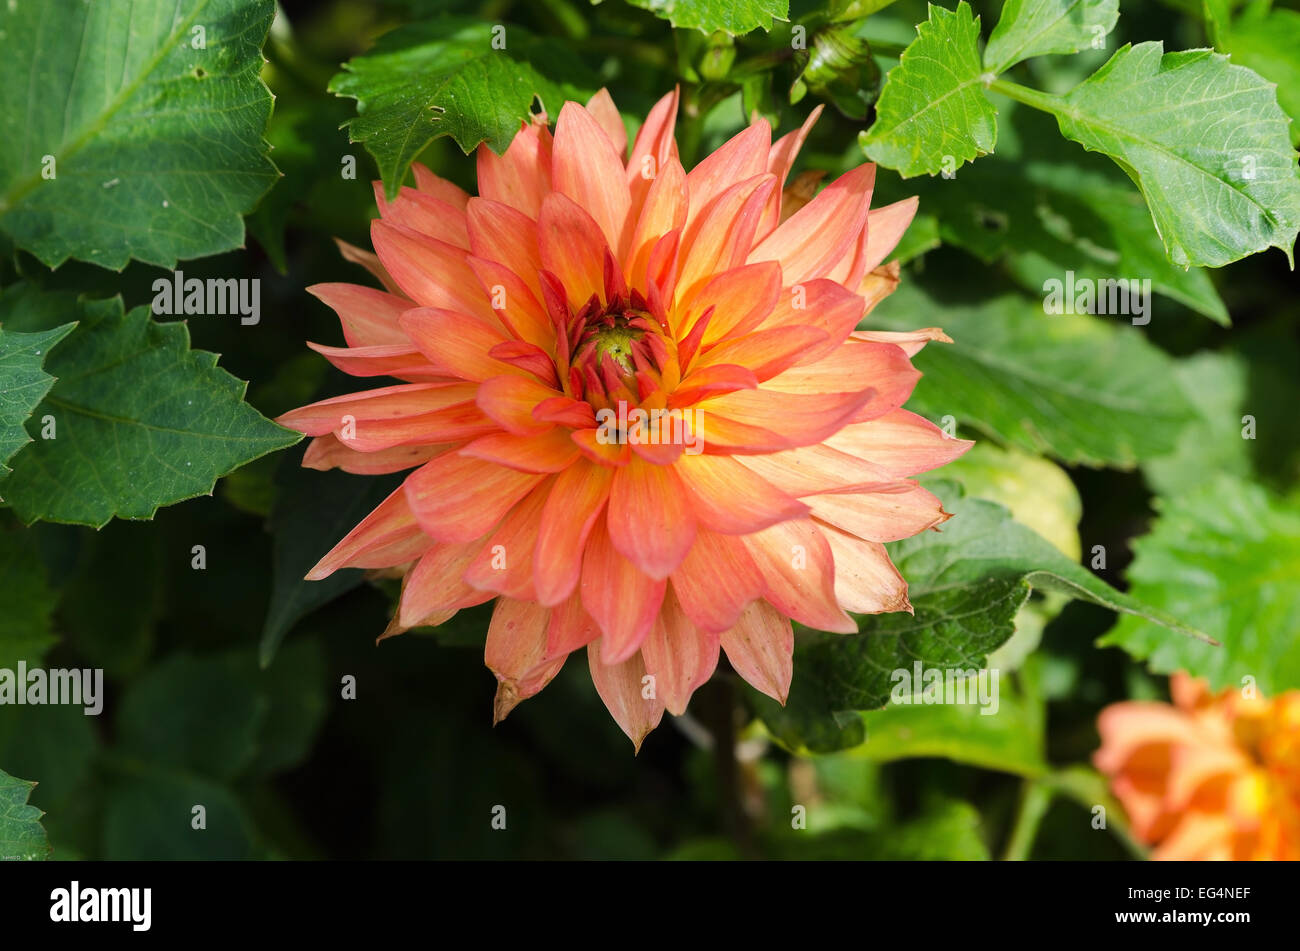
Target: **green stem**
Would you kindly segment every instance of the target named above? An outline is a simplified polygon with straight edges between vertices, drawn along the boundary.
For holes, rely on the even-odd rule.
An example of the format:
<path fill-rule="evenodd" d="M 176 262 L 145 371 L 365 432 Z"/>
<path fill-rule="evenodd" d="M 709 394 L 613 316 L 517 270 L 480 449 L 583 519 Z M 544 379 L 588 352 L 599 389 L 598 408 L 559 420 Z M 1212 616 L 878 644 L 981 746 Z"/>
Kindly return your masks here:
<path fill-rule="evenodd" d="M 1060 114 L 1064 104 L 1061 97 L 1020 85 L 1001 78 L 992 80 L 988 85 L 989 89 L 1030 107 L 1054 114 Z"/>
<path fill-rule="evenodd" d="M 1026 780 L 1023 786 L 1015 821 L 1010 839 L 1005 849 L 1003 859 L 1009 861 L 1022 861 L 1028 859 L 1039 827 L 1052 801 L 1053 791 L 1049 786 L 1036 780 Z"/>

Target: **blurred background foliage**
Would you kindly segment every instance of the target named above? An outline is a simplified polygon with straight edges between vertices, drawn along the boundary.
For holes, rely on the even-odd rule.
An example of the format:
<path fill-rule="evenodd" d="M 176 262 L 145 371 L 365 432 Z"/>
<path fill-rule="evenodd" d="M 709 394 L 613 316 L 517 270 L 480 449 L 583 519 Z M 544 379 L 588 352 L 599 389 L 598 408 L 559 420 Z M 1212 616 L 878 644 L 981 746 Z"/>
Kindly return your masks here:
<path fill-rule="evenodd" d="M 101 530 L 41 523 L 27 529 L 0 511 L 1 624 L 46 623 L 57 639 L 45 667 L 104 667 L 109 687 L 101 718 L 68 706 L 0 709 L 0 767 L 32 781 L 56 858 L 1079 858 L 1134 856 L 1117 808 L 1104 832 L 1093 827 L 1093 806 L 1110 802 L 1088 763 L 1098 709 L 1118 699 L 1167 697 L 1165 682 L 1121 650 L 1096 647 L 1116 617 L 1100 607 L 1035 594 L 992 663 L 1003 671 L 1001 714 L 982 718 L 975 707 L 898 707 L 864 714 L 866 743 L 834 755 L 798 756 L 776 744 L 753 714 L 753 697 L 725 670 L 697 695 L 687 719 L 667 718 L 636 757 L 596 696 L 581 658 L 495 730 L 491 726 L 492 675 L 482 666 L 483 609 L 467 611 L 439 630 L 414 632 L 376 646 L 396 592 L 353 574 L 314 588 L 296 579 L 384 493 L 381 481 L 300 470 L 301 445 L 257 460 L 219 482 L 214 495 L 160 510 L 152 522 L 114 521 Z M 1149 405 L 1154 418 L 1116 429 L 1082 397 L 1089 420 L 966 419 L 960 350 L 934 355 L 911 406 L 936 420 L 950 412 L 980 447 L 943 473 L 973 495 L 1000 501 L 1073 561 L 1105 547 L 1104 580 L 1126 590 L 1134 540 L 1215 475 L 1235 480 L 1205 500 L 1208 507 L 1244 485 L 1295 511 L 1300 417 L 1294 412 L 1300 356 L 1296 287 L 1283 253 L 1267 252 L 1214 271 L 1183 272 L 1152 256 L 1141 205 L 1131 232 L 1133 269 L 1158 283 L 1152 322 L 1139 330 L 1113 325 L 1094 338 L 1043 317 L 1018 322 L 1002 311 L 1037 307 L 1040 281 L 1079 259 L 1080 235 L 1130 232 L 1133 192 L 1109 164 L 1060 139 L 1042 116 L 999 99 L 1003 136 L 996 152 L 947 180 L 879 174 L 876 205 L 919 192 L 922 211 L 899 254 L 911 292 L 881 306 L 881 326 L 944 326 L 958 339 L 1012 367 L 1022 358 L 1047 389 L 1094 361 L 1098 378 L 1163 386 L 1190 409 L 1166 424 L 1168 406 Z M 788 21 L 735 38 L 682 29 L 623 0 L 285 0 L 270 33 L 264 77 L 276 97 L 268 135 L 282 177 L 247 220 L 248 248 L 184 263 L 186 277 L 260 277 L 263 320 L 251 328 L 221 317 L 188 320 L 193 342 L 250 385 L 247 400 L 268 416 L 354 387 L 303 342 L 340 343 L 335 316 L 302 289 L 319 281 L 366 279 L 339 257 L 334 237 L 367 247 L 375 163 L 339 126 L 355 115 L 355 103 L 325 91 L 339 67 L 390 28 L 447 14 L 515 24 L 554 43 L 598 85 L 607 85 L 632 126 L 673 83 L 683 83 L 682 154 L 687 167 L 761 113 L 783 134 L 827 102 L 798 167 L 837 173 L 864 160 L 857 143 L 886 73 L 927 13 L 921 0 L 794 0 Z M 1208 43 L 1198 4 L 1127 0 L 1107 50 L 1038 58 L 1015 70 L 1041 90 L 1067 90 L 1128 40 L 1163 39 L 1170 50 Z M 160 269 L 136 261 L 119 274 L 72 261 L 52 273 L 27 253 L 8 249 L 2 280 L 147 304 Z M 439 174 L 473 190 L 473 162 L 442 137 L 419 157 Z M 1282 579 L 1300 582 L 1297 551 L 1265 538 L 1256 551 Z M 1054 339 L 1053 357 L 1016 356 L 1029 332 Z M 808 24 L 810 49 L 791 51 L 791 24 Z M 986 37 L 1001 4 L 976 2 Z M 190 830 L 192 804 L 207 806 L 207 832 Z M 1258 438 L 1240 439 L 1241 414 L 1258 418 Z M 191 568 L 193 545 L 206 547 L 206 569 Z M 347 155 L 359 163 L 356 181 L 339 175 Z M 507 829 L 491 826 L 496 805 L 506 806 Z M 1165 591 L 1168 610 L 1196 598 Z M 355 677 L 355 699 L 344 699 L 344 677 Z M 1288 671 L 1277 686 L 1300 686 Z"/>

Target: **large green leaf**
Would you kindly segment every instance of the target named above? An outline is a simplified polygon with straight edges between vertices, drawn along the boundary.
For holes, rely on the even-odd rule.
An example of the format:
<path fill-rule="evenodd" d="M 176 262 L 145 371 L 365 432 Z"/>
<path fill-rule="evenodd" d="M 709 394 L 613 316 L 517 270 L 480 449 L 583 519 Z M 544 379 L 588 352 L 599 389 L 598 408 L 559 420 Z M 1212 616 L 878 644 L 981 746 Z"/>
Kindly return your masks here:
<path fill-rule="evenodd" d="M 943 303 L 906 284 L 871 313 L 870 326 L 909 330 L 923 324 L 942 325 L 956 343 L 928 346 L 914 361 L 924 375 L 909 406 L 937 421 L 949 415 L 1017 446 L 1071 463 L 1128 467 L 1141 460 L 1169 452 L 1194 415 L 1173 375 L 1174 362 L 1133 327 L 1112 322 L 1127 319 L 1086 315 L 1045 315 L 1039 303 L 1016 295 L 1000 295 L 978 305 Z"/>
<path fill-rule="evenodd" d="M 1013 632 L 1013 619 L 1033 589 L 1050 591 L 1144 619 L 1162 627 L 1161 636 L 1173 640 L 1188 640 L 1198 632 L 1136 598 L 1119 592 L 1011 518 L 1006 509 L 986 500 L 961 498 L 951 485 L 936 487 L 953 517 L 942 529 L 889 545 L 891 557 L 907 581 L 914 614 L 894 613 L 860 617 L 858 635 L 815 635 L 796 646 L 791 694 L 784 709 L 764 697 L 756 700 L 767 727 L 788 746 L 822 752 L 856 745 L 864 739 L 863 721 L 856 712 L 884 707 L 897 685 L 892 675 L 899 670 L 913 671 L 915 662 L 926 668 L 982 670 L 988 654 L 1008 640 Z"/>
<path fill-rule="evenodd" d="M 1246 68 L 1230 64 L 1228 58 L 1208 50 L 1164 53 L 1161 42 L 1122 47 L 1101 69 L 1061 98 L 1035 93 L 1028 98 L 1057 115 L 1062 133 L 1090 150 L 1102 152 L 1114 159 L 1142 190 L 1171 260 L 1178 265 L 1220 266 L 1272 246 L 1290 255 L 1300 226 L 1300 179 L 1288 129 L 1289 121 L 1278 104 L 1274 86 Z"/>
<path fill-rule="evenodd" d="M 1023 60 L 1046 54 L 1074 53 L 1091 46 L 1113 30 L 1119 14 L 1119 0 L 1006 0 L 984 53 L 984 63 L 993 73 L 1001 73 Z"/>
<path fill-rule="evenodd" d="M 632 5 L 652 12 L 661 18 L 669 20 L 674 27 L 696 29 L 708 33 L 722 31 L 735 35 L 744 34 L 756 29 L 770 30 L 773 19 L 786 20 L 789 12 L 789 0 L 628 0 Z"/>
<path fill-rule="evenodd" d="M 6 37 L 0 65 L 0 226 L 51 268 L 72 257 L 120 270 L 132 258 L 170 267 L 177 259 L 204 256 L 243 246 L 243 214 L 250 211 L 277 178 L 263 136 L 272 105 L 270 92 L 260 79 L 261 49 L 275 11 L 272 0 L 31 0 L 0 5 L 0 36 Z"/>
<path fill-rule="evenodd" d="M 1281 499 L 1262 487 L 1226 474 L 1208 478 L 1203 470 L 1201 485 L 1155 501 L 1160 516 L 1151 533 L 1134 543 L 1136 556 L 1128 571 L 1133 596 L 1184 617 L 1223 643 L 1219 646 L 1162 637 L 1160 631 L 1139 618 L 1125 618 L 1100 643 L 1120 646 L 1161 674 L 1181 670 L 1208 679 L 1213 687 L 1242 686 L 1244 677 L 1251 677 L 1265 695 L 1300 688 L 1300 519 L 1300 498 Z"/>
<path fill-rule="evenodd" d="M 35 333 L 10 332 L 0 328 L 0 478 L 9 473 L 8 460 L 31 439 L 24 426 L 32 411 L 53 385 L 55 379 L 41 369 L 50 349 L 72 331 L 75 324 L 69 323 L 48 331 Z"/>
<path fill-rule="evenodd" d="M 1218 23 L 1214 35 L 1215 48 L 1230 55 L 1233 62 L 1253 70 L 1276 84 L 1279 104 L 1292 119 L 1291 132 L 1292 143 L 1300 143 L 1300 54 L 1300 12 L 1285 9 L 1267 10 L 1265 5 L 1255 3 L 1235 21 Z"/>
<path fill-rule="evenodd" d="M 297 442 L 301 437 L 270 422 L 242 400 L 245 384 L 216 366 L 217 354 L 191 349 L 185 324 L 153 322 L 146 306 L 124 313 L 121 299 L 79 301 L 72 316 L 82 321 L 76 332 L 62 343 L 45 365 L 58 379 L 34 415 L 55 417 L 56 438 L 38 439 L 15 458 L 15 471 L 0 483 L 0 493 L 24 522 L 44 519 L 100 527 L 113 517 L 150 518 L 158 507 L 210 492 L 217 478 L 253 459 Z M 0 298 L 0 318 L 6 326 L 21 327 L 29 301 L 32 315 L 45 312 L 37 291 L 21 287 Z"/>
<path fill-rule="evenodd" d="M 330 92 L 357 100 L 358 116 L 346 123 L 352 142 L 363 142 L 376 161 L 390 197 L 395 194 L 412 161 L 436 137 L 450 134 L 467 154 L 484 140 L 498 154 L 506 148 L 528 115 L 536 97 L 554 119 L 566 99 L 586 99 L 594 89 L 575 84 L 576 66 L 572 54 L 528 35 L 520 28 L 465 19 L 449 18 L 408 25 L 385 35 L 368 54 L 351 59 L 330 83 Z"/>
<path fill-rule="evenodd" d="M 1050 117 L 998 96 L 1000 134 L 997 153 L 961 171 L 955 182 L 940 178 L 898 182 L 888 174 L 879 176 L 877 186 L 882 203 L 918 194 L 921 208 L 935 220 L 943 242 L 959 246 L 989 263 L 1003 262 L 1012 277 L 1033 294 L 1041 293 L 1045 280 L 1063 277 L 1068 270 L 1087 280 L 1150 279 L 1152 290 L 1179 302 L 1223 325 L 1230 319 L 1207 271 L 1201 268 L 1181 268 L 1170 262 L 1143 198 L 1130 181 L 1104 157 L 1085 153 L 1059 136 Z"/>
<path fill-rule="evenodd" d="M 14 777 L 0 769 L 0 860 L 42 860 L 48 858 L 50 847 L 45 831 L 40 824 L 41 810 L 28 804 L 30 793 L 37 784 Z"/>
<path fill-rule="evenodd" d="M 963 0 L 954 12 L 930 4 L 928 20 L 917 27 L 917 39 L 904 51 L 898 65 L 889 73 L 877 107 L 877 121 L 860 135 L 860 145 L 872 160 L 899 171 L 904 177 L 954 171 L 960 165 L 993 150 L 997 135 L 996 110 L 984 93 L 985 78 L 978 51 L 979 18 L 973 18 L 970 6 Z"/>

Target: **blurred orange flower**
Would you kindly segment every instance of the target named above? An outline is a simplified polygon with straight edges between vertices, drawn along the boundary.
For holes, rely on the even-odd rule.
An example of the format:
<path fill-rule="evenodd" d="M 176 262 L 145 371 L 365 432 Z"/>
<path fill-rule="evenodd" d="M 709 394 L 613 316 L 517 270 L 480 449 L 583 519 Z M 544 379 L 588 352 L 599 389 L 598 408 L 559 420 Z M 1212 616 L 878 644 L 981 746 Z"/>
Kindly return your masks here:
<path fill-rule="evenodd" d="M 1204 682 L 1178 672 L 1170 681 L 1174 704 L 1134 701 L 1115 704 L 1104 709 L 1097 721 L 1102 743 L 1094 758 L 1095 765 L 1110 777 L 1113 791 L 1126 809 L 1137 837 L 1153 847 L 1152 858 L 1179 860 L 1227 859 L 1235 860 L 1300 859 L 1300 691 L 1290 691 L 1270 700 L 1230 688 L 1215 696 Z"/>

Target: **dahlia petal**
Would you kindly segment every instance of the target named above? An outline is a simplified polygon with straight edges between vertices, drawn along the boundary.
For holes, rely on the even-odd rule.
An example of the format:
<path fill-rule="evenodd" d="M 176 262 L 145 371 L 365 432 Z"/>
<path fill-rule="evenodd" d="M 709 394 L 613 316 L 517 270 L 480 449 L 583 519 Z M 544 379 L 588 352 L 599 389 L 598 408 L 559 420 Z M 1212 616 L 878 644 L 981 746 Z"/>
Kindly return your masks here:
<path fill-rule="evenodd" d="M 895 477 L 872 461 L 832 448 L 827 444 L 818 444 L 767 454 L 745 456 L 741 461 L 743 465 L 790 496 L 801 497 L 895 482 Z"/>
<path fill-rule="evenodd" d="M 851 613 L 869 614 L 900 611 L 912 613 L 907 584 L 892 562 L 884 545 L 855 537 L 826 524 L 818 523 L 818 527 L 830 546 L 834 561 L 835 580 L 834 587 L 836 597 L 841 606 Z"/>
<path fill-rule="evenodd" d="M 748 259 L 751 263 L 768 260 L 780 261 L 786 284 L 800 283 L 823 277 L 847 254 L 851 254 L 866 222 L 875 176 L 875 165 L 865 164 L 846 173 L 826 187 L 810 202 L 777 228 L 754 248 Z"/>
<path fill-rule="evenodd" d="M 618 469 L 613 478 L 607 519 L 609 536 L 615 549 L 651 578 L 661 581 L 678 567 L 694 540 L 696 527 L 695 516 L 685 497 L 674 466 L 657 466 L 634 455 L 627 466 Z"/>
<path fill-rule="evenodd" d="M 763 577 L 741 539 L 700 528 L 695 541 L 679 569 L 671 577 L 671 585 L 684 612 L 697 627 L 704 631 L 721 632 L 735 625 L 748 604 L 761 596 L 765 589 Z"/>
<path fill-rule="evenodd" d="M 402 328 L 427 359 L 436 372 L 464 380 L 479 382 L 498 376 L 532 376 L 525 370 L 491 357 L 488 351 L 509 339 L 500 329 L 468 315 L 443 309 L 422 307 L 409 310 L 398 320 Z"/>
<path fill-rule="evenodd" d="M 423 355 L 408 342 L 404 344 L 351 347 L 335 347 L 307 341 L 307 346 L 323 356 L 334 366 L 344 372 L 357 377 L 390 376 L 414 382 L 453 382 L 448 376 L 431 367 Z"/>
<path fill-rule="evenodd" d="M 466 250 L 470 249 L 465 210 L 413 188 L 402 187 L 397 198 L 391 203 L 386 200 L 383 182 L 377 181 L 373 183 L 378 209 L 382 218 L 390 222 Z"/>
<path fill-rule="evenodd" d="M 832 353 L 845 342 L 861 319 L 865 304 L 864 299 L 830 280 L 819 279 L 790 287 L 778 296 L 768 318 L 762 325 L 764 329 L 793 325 L 813 326 L 826 332 L 827 339 L 824 343 L 811 347 L 800 362 L 805 364 L 819 361 Z"/>
<path fill-rule="evenodd" d="M 475 458 L 447 453 L 430 461 L 406 479 L 404 486 L 410 507 L 422 529 L 435 540 L 449 543 L 466 542 L 479 538 L 495 527 L 509 510 L 546 476 L 540 474 L 524 473 Z"/>
<path fill-rule="evenodd" d="M 276 418 L 280 424 L 310 436 L 317 436 L 338 430 L 347 425 L 348 417 L 359 426 L 367 422 L 415 417 L 460 404 L 474 397 L 474 388 L 467 383 L 415 383 L 402 384 L 328 398 L 288 412 Z M 355 446 L 353 440 L 346 440 L 347 444 Z"/>
<path fill-rule="evenodd" d="M 1204 788 L 1213 784 L 1221 787 L 1223 782 L 1251 769 L 1252 764 L 1242 751 L 1234 746 L 1202 745 L 1186 745 L 1175 748 L 1172 753 L 1164 806 L 1171 811 L 1182 811 L 1192 807 L 1197 796 Z"/>
<path fill-rule="evenodd" d="M 554 428 L 544 433 L 531 435 L 520 435 L 509 433 L 495 433 L 480 437 L 460 450 L 461 454 L 495 462 L 525 472 L 555 473 L 565 469 L 577 459 L 579 450 L 570 437 L 570 431 L 560 428 Z"/>
<path fill-rule="evenodd" d="M 895 291 L 900 282 L 901 267 L 897 261 L 892 261 L 867 273 L 856 291 L 864 300 L 864 314 L 870 313 L 877 304 Z"/>
<path fill-rule="evenodd" d="M 680 483 L 690 495 L 696 520 L 706 529 L 728 535 L 741 535 L 753 533 L 784 520 L 805 517 L 809 511 L 807 506 L 785 494 L 737 460 L 728 456 L 700 454 L 684 457 L 673 467 Z"/>
<path fill-rule="evenodd" d="M 778 179 L 778 189 L 770 198 L 761 220 L 757 236 L 758 240 L 762 240 L 776 228 L 781 220 L 782 193 L 790 172 L 799 153 L 811 130 L 823 111 L 823 105 L 819 104 L 813 110 L 799 129 L 787 134 L 773 144 L 769 152 L 767 167 Z"/>
<path fill-rule="evenodd" d="M 897 245 L 916 214 L 919 202 L 917 195 L 868 212 L 867 229 L 868 236 L 865 257 L 865 269 L 869 272 L 878 267 Z"/>
<path fill-rule="evenodd" d="M 706 454 L 727 450 L 733 453 L 747 454 L 811 445 L 822 441 L 838 430 L 864 406 L 874 402 L 875 391 L 871 389 L 847 393 L 819 393 L 785 392 L 767 388 L 781 377 L 777 377 L 761 385 L 759 389 L 729 393 L 703 402 L 700 409 Z M 753 443 L 737 442 L 738 439 L 753 439 Z"/>
<path fill-rule="evenodd" d="M 542 513 L 538 542 L 533 563 L 534 581 L 539 602 L 547 606 L 556 606 L 572 593 L 581 573 L 583 551 L 594 524 L 603 511 L 609 495 L 613 471 L 607 467 L 579 462 L 559 474 Z"/>
<path fill-rule="evenodd" d="M 643 696 L 645 669 L 641 656 L 637 653 L 620 663 L 609 663 L 602 653 L 602 638 L 590 642 L 587 647 L 589 666 L 593 682 L 600 697 L 619 726 L 632 741 L 637 752 L 646 737 L 659 723 L 664 711 L 663 701 L 656 699 L 647 699 Z"/>
<path fill-rule="evenodd" d="M 472 402 L 467 401 L 419 416 L 392 419 L 377 419 L 364 422 L 358 421 L 354 428 L 345 424 L 334 431 L 348 446 L 362 452 L 375 452 L 402 445 L 427 445 L 462 442 L 496 431 L 499 426 Z"/>
<path fill-rule="evenodd" d="M 406 294 L 417 304 L 461 312 L 482 318 L 490 324 L 496 319 L 466 259 L 466 252 L 448 243 L 427 237 L 410 229 L 378 219 L 371 223 L 372 242 L 381 261 Z"/>
<path fill-rule="evenodd" d="M 536 221 L 509 205 L 480 198 L 472 198 L 469 204 L 467 216 L 469 248 L 474 256 L 498 263 L 508 268 L 525 281 L 536 294 L 541 292 L 535 273 L 542 267 L 538 246 L 538 227 Z"/>
<path fill-rule="evenodd" d="M 931 470 L 954 460 L 974 445 L 973 441 L 952 438 L 928 420 L 905 409 L 896 409 L 867 422 L 849 424 L 827 440 L 827 445 L 850 456 L 868 460 L 892 479 L 902 478 Z"/>
<path fill-rule="evenodd" d="M 909 358 L 915 356 L 928 342 L 935 341 L 946 343 L 954 342 L 939 328 L 924 328 L 919 330 L 898 332 L 886 331 L 856 331 L 851 334 L 849 339 L 898 345 Z"/>
<path fill-rule="evenodd" d="M 562 107 L 556 126 L 552 173 L 554 191 L 569 197 L 596 221 L 609 247 L 622 251 L 625 247 L 627 222 L 631 198 L 621 154 L 595 118 L 578 103 L 570 101 Z"/>
<path fill-rule="evenodd" d="M 624 275 L 631 286 L 641 289 L 645 288 L 650 257 L 658 241 L 666 234 L 684 228 L 687 208 L 686 176 L 681 164 L 674 159 L 669 161 L 649 185 L 631 237 Z"/>
<path fill-rule="evenodd" d="M 362 475 L 375 475 L 391 473 L 416 467 L 452 447 L 448 444 L 418 445 L 399 445 L 387 449 L 370 452 L 361 452 L 347 446 L 331 433 L 312 439 L 304 455 L 302 462 L 303 467 L 323 471 L 337 468 L 350 473 Z"/>
<path fill-rule="evenodd" d="M 831 354 L 814 363 L 797 366 L 775 376 L 763 384 L 763 388 L 789 394 L 824 394 L 842 392 L 855 380 L 868 380 L 875 393 L 855 415 L 854 421 L 874 419 L 900 407 L 910 396 L 921 375 L 901 349 L 893 345 L 851 340 L 836 348 Z"/>
<path fill-rule="evenodd" d="M 764 578 L 766 590 L 765 597 L 779 612 L 817 630 L 840 633 L 857 633 L 856 623 L 840 607 L 834 593 L 834 562 L 829 544 L 810 518 L 778 523 L 742 539 Z"/>
<path fill-rule="evenodd" d="M 500 682 L 494 701 L 494 724 L 501 721 L 519 702 L 540 692 L 562 667 L 564 659 L 544 660 L 546 630 L 552 611 L 534 603 L 501 597 L 496 604 L 487 634 L 485 649 L 485 663 Z"/>
<path fill-rule="evenodd" d="M 941 500 L 915 483 L 904 481 L 862 492 L 849 492 L 812 496 L 806 499 L 815 517 L 859 537 L 878 542 L 888 542 L 910 537 L 947 520 L 951 516 L 943 510 Z"/>
<path fill-rule="evenodd" d="M 633 213 L 639 213 L 651 184 L 670 160 L 678 156 L 674 134 L 679 95 L 679 90 L 675 87 L 673 92 L 665 95 L 657 102 L 638 131 L 626 168 L 626 174 L 632 201 L 631 208 Z"/>
<path fill-rule="evenodd" d="M 448 203 L 462 211 L 466 209 L 470 196 L 466 191 L 453 183 L 436 175 L 424 163 L 414 162 L 412 166 L 417 190 L 434 198 Z"/>
<path fill-rule="evenodd" d="M 543 200 L 539 221 L 539 242 L 541 259 L 546 270 L 556 275 L 562 283 L 570 302 L 579 307 L 594 296 L 600 297 L 604 287 L 603 263 L 609 247 L 599 225 L 584 209 L 563 194 L 554 191 Z"/>
<path fill-rule="evenodd" d="M 468 262 L 488 298 L 495 313 L 508 332 L 519 339 L 548 350 L 554 348 L 554 325 L 528 283 L 513 271 L 504 265 L 471 255 Z"/>
<path fill-rule="evenodd" d="M 598 520 L 593 527 L 583 555 L 581 595 L 583 605 L 602 631 L 602 651 L 607 663 L 620 663 L 638 651 L 659 613 L 667 585 L 664 579 L 653 579 L 617 550 L 602 520 Z M 616 511 L 612 497 L 608 512 Z"/>
<path fill-rule="evenodd" d="M 641 647 L 641 656 L 648 675 L 654 678 L 652 682 L 655 694 L 662 700 L 669 713 L 679 716 L 684 713 L 694 691 L 709 679 L 717 665 L 719 654 L 719 637 L 717 633 L 699 631 L 682 611 L 670 589 L 665 596 L 663 605 Z"/>
<path fill-rule="evenodd" d="M 530 376 L 512 376 L 506 375 L 485 380 L 477 389 L 476 402 L 480 409 L 508 432 L 523 435 L 536 434 L 550 429 L 555 423 L 535 419 L 533 409 L 545 401 L 562 397 L 559 391 L 545 385 Z"/>
<path fill-rule="evenodd" d="M 377 255 L 335 237 L 335 243 L 345 261 L 360 265 L 376 277 L 388 292 L 403 297 L 403 292 L 382 265 Z"/>
<path fill-rule="evenodd" d="M 741 266 L 749 254 L 761 214 L 769 196 L 776 190 L 776 178 L 770 174 L 765 173 L 732 185 L 718 196 L 707 213 L 699 215 L 687 224 L 683 232 L 678 286 L 688 299 L 717 273 Z"/>
<path fill-rule="evenodd" d="M 703 366 L 691 370 L 669 397 L 668 406 L 673 409 L 690 406 L 705 398 L 743 390 L 754 390 L 758 385 L 758 380 L 751 369 L 731 363 Z"/>
<path fill-rule="evenodd" d="M 532 418 L 540 423 L 552 423 L 577 428 L 594 428 L 596 424 L 595 414 L 590 404 L 585 401 L 575 400 L 566 396 L 554 396 L 540 402 L 532 410 Z"/>
<path fill-rule="evenodd" d="M 1114 773 L 1124 768 L 1130 759 L 1143 748 L 1152 744 L 1197 743 L 1201 740 L 1193 721 L 1187 714 L 1167 704 L 1148 701 L 1128 701 L 1110 705 L 1098 717 L 1097 726 L 1102 744 L 1094 756 L 1094 765 L 1103 773 Z"/>
<path fill-rule="evenodd" d="M 697 164 L 687 176 L 689 203 L 687 229 L 702 215 L 710 213 L 713 202 L 731 187 L 739 183 L 767 173 L 767 158 L 771 144 L 771 127 L 764 119 L 750 125 Z"/>
<path fill-rule="evenodd" d="M 398 615 L 399 623 L 406 628 L 418 625 L 423 619 L 445 611 L 452 611 L 482 603 L 493 598 L 493 593 L 475 589 L 462 580 L 463 572 L 481 545 L 475 543 L 452 545 L 434 545 L 424 553 L 411 571 L 404 576 Z"/>
<path fill-rule="evenodd" d="M 345 338 L 351 347 L 375 346 L 409 346 L 409 342 L 398 325 L 398 319 L 403 311 L 415 305 L 407 298 L 359 285 L 344 283 L 323 283 L 308 287 L 307 291 L 315 296 L 338 314 Z"/>
<path fill-rule="evenodd" d="M 533 557 L 540 531 L 541 514 L 553 483 L 548 480 L 540 484 L 508 512 L 496 530 L 480 548 L 463 571 L 464 582 L 475 588 L 522 600 L 536 600 L 533 582 Z"/>
<path fill-rule="evenodd" d="M 627 132 L 621 116 L 607 88 L 603 87 L 586 102 L 586 109 L 609 139 L 621 161 L 627 151 Z"/>
<path fill-rule="evenodd" d="M 532 218 L 537 219 L 544 198 L 551 190 L 552 148 L 552 135 L 543 123 L 523 123 L 520 131 L 503 154 L 499 157 L 484 145 L 477 150 L 477 176 L 479 197 L 507 204 Z"/>
<path fill-rule="evenodd" d="M 685 328 L 693 327 L 703 314 L 712 309 L 713 313 L 704 332 L 703 344 L 707 346 L 728 337 L 746 334 L 768 321 L 781 297 L 781 269 L 774 261 L 738 267 L 717 275 L 692 296 L 678 326 Z"/>
<path fill-rule="evenodd" d="M 747 606 L 734 626 L 720 634 L 720 643 L 731 665 L 751 686 L 784 705 L 787 700 L 792 679 L 794 639 L 791 621 L 765 601 L 759 600 Z"/>
<path fill-rule="evenodd" d="M 794 365 L 813 347 L 824 343 L 829 339 L 825 331 L 813 326 L 792 325 L 761 330 L 723 341 L 700 357 L 699 365 L 736 364 L 749 368 L 758 382 L 769 379 Z"/>
<path fill-rule="evenodd" d="M 407 551 L 412 543 L 419 542 L 426 548 L 434 543 L 420 529 L 406 499 L 403 489 L 399 487 L 373 510 L 319 561 L 305 576 L 306 581 L 322 580 L 344 567 L 369 567 L 373 565 L 363 563 L 384 552 Z"/>
<path fill-rule="evenodd" d="M 551 617 L 546 634 L 546 646 L 545 657 L 550 658 L 562 657 L 581 647 L 586 646 L 601 635 L 599 627 L 582 606 L 580 594 L 575 593 L 552 609 Z"/>

